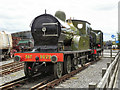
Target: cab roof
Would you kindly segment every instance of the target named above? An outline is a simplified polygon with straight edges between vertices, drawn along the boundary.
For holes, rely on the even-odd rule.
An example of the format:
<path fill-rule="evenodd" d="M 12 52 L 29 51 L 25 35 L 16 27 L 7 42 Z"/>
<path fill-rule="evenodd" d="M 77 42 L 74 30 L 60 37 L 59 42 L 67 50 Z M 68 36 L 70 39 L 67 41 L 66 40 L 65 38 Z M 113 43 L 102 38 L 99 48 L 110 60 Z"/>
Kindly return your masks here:
<path fill-rule="evenodd" d="M 77 21 L 87 23 L 91 25 L 92 24 L 87 21 L 83 20 L 72 19 L 74 20 L 71 21 Z"/>
<path fill-rule="evenodd" d="M 80 22 L 87 23 L 90 25 L 92 24 L 87 21 L 83 20 L 72 19 L 71 21 L 76 21 Z M 69 20 L 68 18 L 67 22 Z"/>

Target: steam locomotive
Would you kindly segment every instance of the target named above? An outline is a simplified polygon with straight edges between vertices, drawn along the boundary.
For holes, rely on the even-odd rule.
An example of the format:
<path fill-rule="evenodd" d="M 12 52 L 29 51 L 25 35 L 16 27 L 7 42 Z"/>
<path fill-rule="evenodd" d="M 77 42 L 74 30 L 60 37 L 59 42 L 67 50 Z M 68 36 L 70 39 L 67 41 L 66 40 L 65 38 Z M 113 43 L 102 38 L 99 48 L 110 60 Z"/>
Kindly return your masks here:
<path fill-rule="evenodd" d="M 15 53 L 15 61 L 22 61 L 25 63 L 24 68 L 24 72 L 27 77 L 31 77 L 32 76 L 36 73 L 38 72 L 43 73 L 48 72 L 53 73 L 56 78 L 60 78 L 63 74 L 69 73 L 74 69 L 78 69 L 80 64 L 81 65 L 84 66 L 85 63 L 90 61 L 93 60 L 94 60 L 100 56 L 102 51 L 103 51 L 103 34 L 101 30 L 94 30 L 90 27 L 90 23 L 86 21 L 82 20 L 80 20 L 70 19 L 66 20 L 66 16 L 64 12 L 62 11 L 57 11 L 54 16 L 46 13 L 36 17 L 33 21 L 31 25 L 31 33 L 33 37 L 34 41 L 34 48 L 32 51 L 28 52 L 21 52 Z"/>

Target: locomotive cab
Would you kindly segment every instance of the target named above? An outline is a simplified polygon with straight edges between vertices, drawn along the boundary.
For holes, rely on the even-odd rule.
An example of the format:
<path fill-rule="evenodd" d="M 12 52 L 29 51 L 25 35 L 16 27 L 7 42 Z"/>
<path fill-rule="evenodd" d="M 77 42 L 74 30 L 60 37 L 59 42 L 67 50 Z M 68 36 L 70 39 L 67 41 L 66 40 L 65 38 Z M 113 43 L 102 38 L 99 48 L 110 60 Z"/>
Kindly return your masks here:
<path fill-rule="evenodd" d="M 73 20 L 75 19 L 71 20 L 74 26 L 75 27 L 76 27 L 78 31 L 76 32 L 78 32 L 77 35 L 76 34 L 73 38 L 74 43 L 72 44 L 72 48 L 75 50 L 79 50 L 77 49 L 82 50 L 89 49 L 89 36 L 88 32 L 90 28 L 90 23 L 86 21 L 80 20 Z M 69 20 L 68 19 L 68 21 L 69 21 Z M 80 26 L 80 27 L 79 28 L 79 26 Z"/>

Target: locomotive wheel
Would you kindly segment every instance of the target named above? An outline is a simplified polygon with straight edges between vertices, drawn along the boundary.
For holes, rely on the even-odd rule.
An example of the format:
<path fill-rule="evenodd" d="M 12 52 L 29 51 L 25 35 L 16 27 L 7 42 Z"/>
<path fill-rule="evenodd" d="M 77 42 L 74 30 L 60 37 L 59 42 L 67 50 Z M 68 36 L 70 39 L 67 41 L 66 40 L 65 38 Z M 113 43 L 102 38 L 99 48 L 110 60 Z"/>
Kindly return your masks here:
<path fill-rule="evenodd" d="M 58 62 L 54 64 L 54 74 L 55 78 L 60 78 L 62 76 L 63 70 L 63 63 L 62 62 Z"/>
<path fill-rule="evenodd" d="M 85 59 L 81 59 L 81 66 L 83 67 L 85 64 Z"/>
<path fill-rule="evenodd" d="M 72 64 L 71 63 L 71 57 L 70 56 L 66 56 L 65 58 L 64 67 L 64 73 L 67 74 L 65 73 L 70 73 L 71 71 Z"/>
<path fill-rule="evenodd" d="M 29 68 L 32 68 L 32 64 L 34 63 L 29 62 L 25 62 L 24 65 L 24 70 L 25 76 L 29 78 L 30 77 L 32 77 L 33 73 L 31 69 Z"/>
<path fill-rule="evenodd" d="M 75 66 L 73 66 L 75 70 L 78 69 L 78 59 L 75 59 L 74 57 L 73 61 L 73 65 Z"/>

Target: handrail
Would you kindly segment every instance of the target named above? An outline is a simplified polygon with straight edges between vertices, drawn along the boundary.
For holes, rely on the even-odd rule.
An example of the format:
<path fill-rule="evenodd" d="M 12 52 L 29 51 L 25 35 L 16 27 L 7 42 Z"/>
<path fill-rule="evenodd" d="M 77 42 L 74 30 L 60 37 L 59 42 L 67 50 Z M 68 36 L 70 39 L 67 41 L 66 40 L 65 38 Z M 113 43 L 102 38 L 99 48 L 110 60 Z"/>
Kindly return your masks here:
<path fill-rule="evenodd" d="M 119 51 L 116 56 L 114 60 L 112 60 L 111 65 L 109 62 L 108 65 L 109 65 L 107 69 L 103 68 L 103 71 L 102 71 L 104 75 L 103 76 L 99 83 L 98 84 L 93 82 L 91 83 L 89 83 L 89 88 L 92 88 L 92 89 L 93 90 L 93 87 L 95 89 L 97 90 L 101 88 L 115 88 L 115 86 L 118 74 L 119 68 L 120 55 L 120 51 Z"/>
<path fill-rule="evenodd" d="M 98 83 L 97 88 L 104 88 L 104 87 L 108 80 L 108 78 L 112 70 L 113 66 L 117 63 L 119 55 L 118 54 L 115 58 L 115 59 L 110 65 L 107 69 L 107 70 L 99 84 Z"/>

